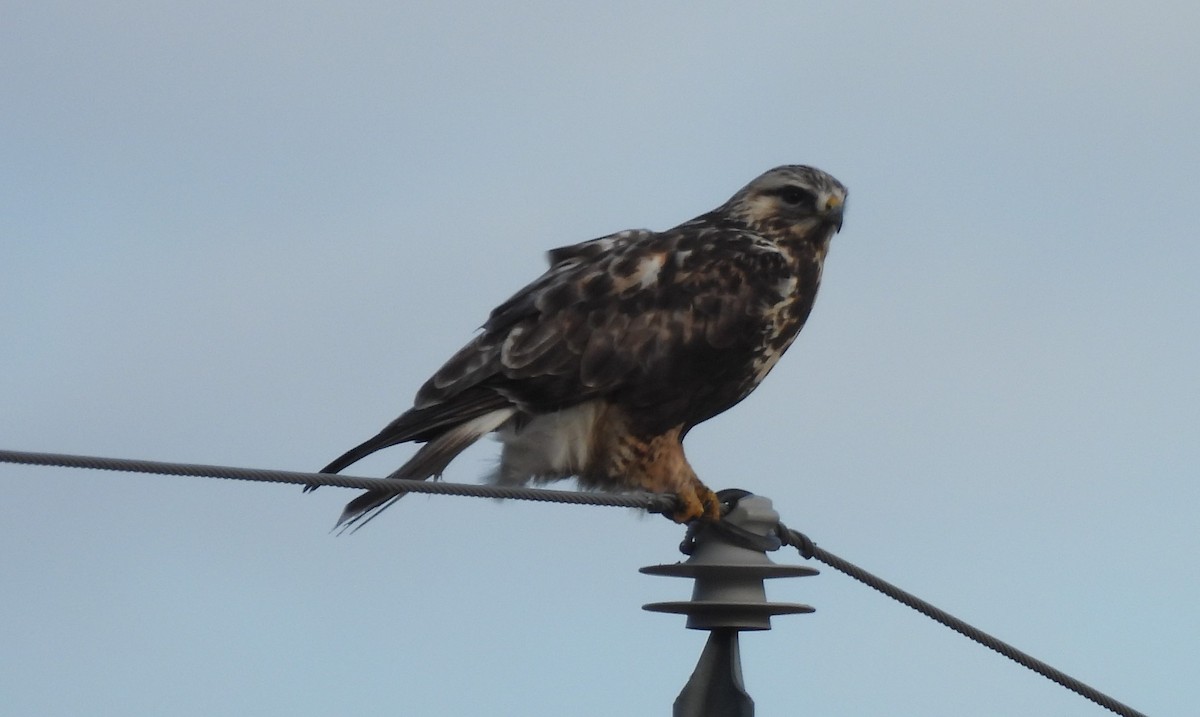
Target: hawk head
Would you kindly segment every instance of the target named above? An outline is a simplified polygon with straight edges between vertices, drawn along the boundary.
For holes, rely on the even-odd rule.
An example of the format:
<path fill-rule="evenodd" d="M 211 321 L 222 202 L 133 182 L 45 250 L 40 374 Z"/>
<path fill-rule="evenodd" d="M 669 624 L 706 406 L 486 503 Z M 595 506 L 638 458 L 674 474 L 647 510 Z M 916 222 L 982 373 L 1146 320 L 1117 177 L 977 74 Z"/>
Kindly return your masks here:
<path fill-rule="evenodd" d="M 819 230 L 816 235 L 827 238 L 841 229 L 847 190 L 839 181 L 823 171 L 805 165 L 784 165 L 770 170 L 756 178 L 732 197 L 719 211 L 759 231 L 780 232 L 800 238 L 814 236 L 814 230 Z"/>

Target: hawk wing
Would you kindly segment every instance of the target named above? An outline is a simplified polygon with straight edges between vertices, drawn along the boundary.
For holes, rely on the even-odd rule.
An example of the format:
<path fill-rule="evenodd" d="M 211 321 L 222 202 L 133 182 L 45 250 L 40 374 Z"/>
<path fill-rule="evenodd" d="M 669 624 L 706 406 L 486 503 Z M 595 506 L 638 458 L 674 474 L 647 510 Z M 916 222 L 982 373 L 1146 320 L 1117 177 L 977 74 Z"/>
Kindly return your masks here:
<path fill-rule="evenodd" d="M 743 370 L 768 329 L 771 309 L 790 298 L 783 290 L 792 273 L 783 254 L 774 245 L 749 232 L 685 226 L 669 232 L 629 231 L 550 251 L 551 269 L 493 311 L 479 336 L 448 361 L 417 393 L 416 410 L 454 403 L 482 389 L 505 398 L 524 413 L 542 413 L 557 410 L 601 396 L 647 409 L 665 402 L 674 405 L 712 391 L 724 380 L 748 378 Z"/>
<path fill-rule="evenodd" d="M 381 448 L 412 440 L 428 444 L 393 477 L 424 478 L 437 474 L 467 445 L 511 419 L 555 411 L 602 396 L 645 409 L 647 424 L 663 421 L 691 404 L 701 413 L 689 422 L 694 425 L 739 400 L 754 386 L 745 363 L 767 329 L 766 313 L 786 298 L 783 287 L 792 273 L 783 254 L 772 244 L 748 231 L 710 225 L 697 220 L 668 231 L 632 230 L 549 251 L 550 269 L 494 310 L 478 336 L 452 356 L 419 390 L 413 406 L 374 437 L 330 463 L 322 472 L 335 472 Z M 702 407 L 703 399 L 725 405 Z"/>

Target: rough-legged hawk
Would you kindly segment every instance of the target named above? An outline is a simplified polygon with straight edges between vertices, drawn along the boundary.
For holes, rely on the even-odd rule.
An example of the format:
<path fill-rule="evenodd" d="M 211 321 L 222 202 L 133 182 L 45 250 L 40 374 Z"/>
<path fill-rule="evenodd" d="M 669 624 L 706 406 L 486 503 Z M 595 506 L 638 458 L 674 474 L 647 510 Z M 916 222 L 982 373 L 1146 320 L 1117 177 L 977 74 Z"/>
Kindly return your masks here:
<path fill-rule="evenodd" d="M 831 237 L 841 228 L 847 189 L 830 175 L 808 166 L 788 165 L 765 172 L 716 209 L 667 231 L 629 230 L 548 252 L 549 270 L 492 311 L 480 334 L 454 355 L 418 390 L 414 405 L 375 436 L 330 463 L 322 472 L 335 473 L 378 449 L 409 441 L 425 444 L 391 478 L 424 479 L 439 476 L 454 457 L 485 434 L 496 432 L 503 446 L 499 465 L 491 479 L 500 485 L 546 482 L 574 476 L 584 488 L 616 491 L 637 489 L 677 494 L 680 506 L 674 520 L 719 519 L 720 503 L 687 463 L 681 442 L 691 428 L 737 404 L 760 383 L 790 345 L 811 311 Z M 347 504 L 338 524 L 356 524 L 388 506 L 396 495 L 369 491 Z"/>

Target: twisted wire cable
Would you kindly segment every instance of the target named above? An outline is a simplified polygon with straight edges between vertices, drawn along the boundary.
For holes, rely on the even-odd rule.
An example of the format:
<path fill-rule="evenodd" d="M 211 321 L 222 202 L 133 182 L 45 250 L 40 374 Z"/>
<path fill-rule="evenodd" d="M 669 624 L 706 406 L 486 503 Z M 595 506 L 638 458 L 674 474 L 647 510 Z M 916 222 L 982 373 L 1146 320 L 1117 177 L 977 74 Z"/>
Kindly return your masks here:
<path fill-rule="evenodd" d="M 169 475 L 202 477 L 315 486 L 332 486 L 345 488 L 378 490 L 397 494 L 410 493 L 496 498 L 599 506 L 639 508 L 654 512 L 671 512 L 675 506 L 674 495 L 639 493 L 621 494 L 541 489 L 518 486 L 483 485 L 368 477 L 198 464 L 191 464 L 78 455 L 0 450 L 0 462 L 29 465 L 49 466 Z"/>
<path fill-rule="evenodd" d="M 868 586 L 1036 673 L 1123 717 L 1147 717 L 1143 713 L 1078 680 L 984 631 L 967 623 L 924 600 L 818 546 L 804 534 L 788 528 L 781 523 L 778 528 L 784 543 L 797 548 L 798 552 L 807 559 L 815 559 Z"/>
<path fill-rule="evenodd" d="M 676 507 L 676 497 L 667 494 L 637 493 L 620 494 L 540 489 L 515 486 L 465 484 L 386 478 L 372 478 L 331 474 L 178 463 L 65 454 L 0 450 L 0 462 L 5 463 L 228 479 L 316 486 L 321 485 L 358 489 L 382 490 L 400 495 L 407 492 L 457 496 L 499 498 L 614 507 L 638 508 L 657 513 L 671 513 Z M 932 619 L 937 622 L 1123 717 L 1147 717 L 1140 712 L 890 583 L 822 548 L 805 535 L 780 523 L 777 535 L 783 544 L 793 546 L 805 559 L 815 559 Z"/>

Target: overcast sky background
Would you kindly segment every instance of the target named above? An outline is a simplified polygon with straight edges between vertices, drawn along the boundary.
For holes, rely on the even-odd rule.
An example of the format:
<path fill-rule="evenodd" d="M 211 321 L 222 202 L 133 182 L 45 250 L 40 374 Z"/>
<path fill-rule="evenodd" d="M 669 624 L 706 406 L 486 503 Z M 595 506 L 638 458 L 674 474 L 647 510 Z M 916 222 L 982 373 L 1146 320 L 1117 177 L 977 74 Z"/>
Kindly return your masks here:
<path fill-rule="evenodd" d="M 1200 6 L 1193 2 L 918 3 L 902 11 L 885 2 L 502 4 L 370 2 L 4 2 L 0 17 L 0 447 L 311 471 L 385 425 L 497 304 L 543 269 L 543 250 L 631 227 L 667 228 L 716 206 L 761 171 L 783 163 L 813 163 L 850 187 L 847 219 L 827 261 L 823 291 L 801 337 L 756 395 L 689 435 L 689 457 L 710 486 L 753 489 L 821 544 L 1151 715 L 1188 714 L 1199 701 L 1200 340 L 1196 203 L 1200 188 Z M 706 636 L 640 605 L 688 597 L 691 582 L 638 575 L 639 566 L 678 560 L 679 527 L 626 510 L 410 496 L 351 538 L 327 533 L 350 491 L 0 465 L 0 712 L 10 715 L 664 715 L 691 672 Z M 774 631 L 742 637 L 745 680 L 761 715 L 1100 715 L 1105 711 L 826 568 L 819 577 L 770 583 L 773 599 L 815 604 L 815 615 L 776 618 Z M 454 463 L 446 479 L 471 482 L 488 471 L 497 449 L 489 440 Z M 354 473 L 382 476 L 412 452 L 401 446 L 361 464 Z"/>

